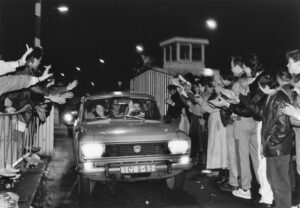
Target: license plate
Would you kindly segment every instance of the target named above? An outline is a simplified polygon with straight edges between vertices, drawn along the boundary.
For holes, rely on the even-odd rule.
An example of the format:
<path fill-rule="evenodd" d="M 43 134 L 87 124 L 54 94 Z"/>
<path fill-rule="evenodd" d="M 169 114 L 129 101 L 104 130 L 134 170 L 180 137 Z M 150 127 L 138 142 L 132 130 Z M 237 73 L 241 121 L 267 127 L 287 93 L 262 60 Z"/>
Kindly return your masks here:
<path fill-rule="evenodd" d="M 156 169 L 155 165 L 138 165 L 134 166 L 125 166 L 121 167 L 121 173 L 124 174 L 139 173 L 143 173 L 154 172 Z"/>

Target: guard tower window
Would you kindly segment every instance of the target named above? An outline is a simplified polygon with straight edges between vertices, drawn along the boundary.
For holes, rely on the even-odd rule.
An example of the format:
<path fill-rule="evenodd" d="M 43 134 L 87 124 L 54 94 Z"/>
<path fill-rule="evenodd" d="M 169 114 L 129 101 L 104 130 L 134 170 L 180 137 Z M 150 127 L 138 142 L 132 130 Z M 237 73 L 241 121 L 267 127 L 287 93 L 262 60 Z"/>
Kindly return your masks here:
<path fill-rule="evenodd" d="M 180 47 L 180 59 L 183 60 L 190 60 L 190 49 L 189 45 L 185 45 L 181 44 Z"/>
<path fill-rule="evenodd" d="M 166 53 L 166 60 L 168 63 L 171 59 L 170 58 L 170 47 L 166 47 L 165 49 Z"/>
<path fill-rule="evenodd" d="M 176 48 L 176 44 L 172 44 L 171 47 L 171 51 L 172 61 L 177 61 L 177 57 L 176 50 L 177 52 Z"/>
<path fill-rule="evenodd" d="M 192 48 L 192 60 L 199 61 L 201 61 L 202 53 L 201 46 L 196 46 L 195 44 Z"/>

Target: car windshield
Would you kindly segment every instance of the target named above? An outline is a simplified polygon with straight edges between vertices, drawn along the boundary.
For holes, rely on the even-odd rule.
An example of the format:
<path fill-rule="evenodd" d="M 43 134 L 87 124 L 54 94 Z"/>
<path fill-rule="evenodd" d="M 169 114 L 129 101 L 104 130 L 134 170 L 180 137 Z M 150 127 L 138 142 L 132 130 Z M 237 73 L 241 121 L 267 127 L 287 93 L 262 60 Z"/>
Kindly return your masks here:
<path fill-rule="evenodd" d="M 143 99 L 143 98 L 116 97 L 112 98 L 110 98 L 91 100 L 87 100 L 84 105 L 84 120 L 88 122 L 89 121 L 94 121 L 100 119 L 130 119 L 137 120 L 135 119 L 142 120 L 160 120 L 160 114 L 157 105 L 155 101 L 148 98 Z"/>

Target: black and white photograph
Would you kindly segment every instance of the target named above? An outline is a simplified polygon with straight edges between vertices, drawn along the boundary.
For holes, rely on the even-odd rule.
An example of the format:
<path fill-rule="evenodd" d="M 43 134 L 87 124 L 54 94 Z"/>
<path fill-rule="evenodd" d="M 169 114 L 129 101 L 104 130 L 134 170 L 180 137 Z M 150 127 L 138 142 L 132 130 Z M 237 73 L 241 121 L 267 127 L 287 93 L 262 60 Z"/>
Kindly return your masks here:
<path fill-rule="evenodd" d="M 0 208 L 300 208 L 300 0 L 0 0 Z"/>

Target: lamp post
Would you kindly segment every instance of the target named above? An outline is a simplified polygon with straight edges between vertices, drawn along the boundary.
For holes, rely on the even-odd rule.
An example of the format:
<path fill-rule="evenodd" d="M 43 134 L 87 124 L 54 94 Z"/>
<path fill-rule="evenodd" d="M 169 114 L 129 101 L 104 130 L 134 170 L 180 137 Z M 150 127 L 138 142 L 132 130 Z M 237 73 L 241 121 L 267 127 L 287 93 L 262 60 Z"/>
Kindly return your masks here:
<path fill-rule="evenodd" d="M 34 45 L 37 47 L 41 47 L 41 27 L 42 9 L 42 0 L 36 0 L 35 7 L 35 30 Z M 63 5 L 57 8 L 58 11 L 63 14 L 68 12 L 69 10 L 69 8 L 67 6 Z"/>
<path fill-rule="evenodd" d="M 35 30 L 34 45 L 37 47 L 41 47 L 41 14 L 42 0 L 36 0 L 35 7 Z"/>
<path fill-rule="evenodd" d="M 135 46 L 137 52 L 139 53 L 143 53 L 144 49 L 143 45 L 139 44 L 137 46 L 136 44 L 136 48 Z"/>
<path fill-rule="evenodd" d="M 210 18 L 206 20 L 206 24 L 207 28 L 211 30 L 215 30 L 217 27 L 217 23 L 215 19 Z"/>
<path fill-rule="evenodd" d="M 67 6 L 63 5 L 59 6 L 57 9 L 60 13 L 64 14 L 68 12 L 69 10 L 69 8 Z"/>

